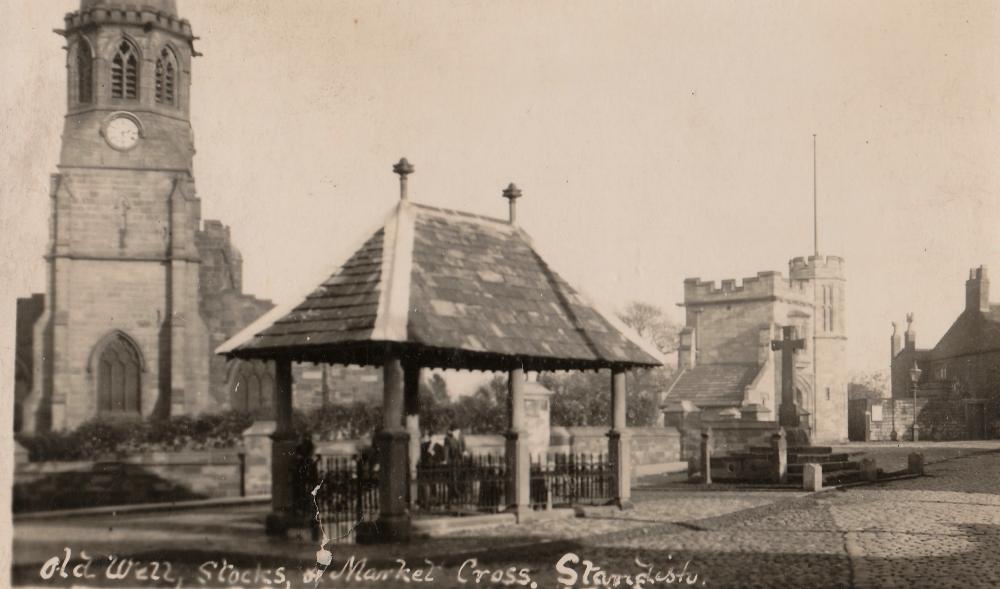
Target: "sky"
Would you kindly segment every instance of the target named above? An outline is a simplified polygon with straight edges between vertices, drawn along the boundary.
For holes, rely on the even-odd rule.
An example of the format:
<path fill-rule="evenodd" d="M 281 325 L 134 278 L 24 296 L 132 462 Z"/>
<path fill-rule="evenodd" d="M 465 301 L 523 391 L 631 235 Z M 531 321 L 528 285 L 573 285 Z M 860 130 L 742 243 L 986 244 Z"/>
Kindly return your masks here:
<path fill-rule="evenodd" d="M 969 267 L 994 267 L 1000 292 L 1000 166 L 1000 75 L 1000 3 L 959 1 L 669 2 L 340 2 L 313 0 L 178 0 L 181 15 L 192 22 L 201 56 L 193 64 L 192 116 L 197 152 L 194 171 L 204 218 L 226 222 L 244 256 L 244 290 L 280 303 L 319 282 L 398 200 L 398 181 L 390 166 L 404 155 L 416 166 L 409 194 L 417 202 L 502 217 L 507 213 L 501 190 L 511 181 L 523 189 L 518 218 L 554 269 L 609 309 L 637 299 L 659 305 L 680 322 L 684 278 L 737 279 L 765 270 L 786 271 L 789 258 L 812 254 L 813 133 L 817 136 L 820 253 L 846 257 L 849 369 L 862 372 L 888 367 L 890 323 L 914 311 L 919 346 L 932 347 L 962 309 Z M 49 174 L 56 172 L 66 88 L 63 39 L 52 32 L 77 0 L 0 0 L 0 146 L 0 241 L 6 325 L 13 325 L 13 298 L 44 290 Z"/>

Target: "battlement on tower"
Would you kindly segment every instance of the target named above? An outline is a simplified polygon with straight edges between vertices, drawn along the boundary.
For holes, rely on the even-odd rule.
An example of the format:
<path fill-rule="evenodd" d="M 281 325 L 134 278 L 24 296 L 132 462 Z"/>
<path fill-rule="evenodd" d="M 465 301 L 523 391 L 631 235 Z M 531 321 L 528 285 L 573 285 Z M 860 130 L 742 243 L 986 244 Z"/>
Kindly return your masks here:
<path fill-rule="evenodd" d="M 133 3 L 119 3 L 115 2 L 91 7 L 83 7 L 78 12 L 67 13 L 64 18 L 66 30 L 57 32 L 65 35 L 80 29 L 96 26 L 111 25 L 131 25 L 155 28 L 179 35 L 190 41 L 194 40 L 190 22 L 184 18 L 179 18 L 170 12 L 148 5 L 141 5 Z"/>
<path fill-rule="evenodd" d="M 833 255 L 823 256 L 814 256 L 796 257 L 789 261 L 789 275 L 792 280 L 807 280 L 815 278 L 844 278 L 845 261 L 842 257 Z"/>
<path fill-rule="evenodd" d="M 780 272 L 764 271 L 753 277 L 745 277 L 738 283 L 736 279 L 724 279 L 718 284 L 714 281 L 703 281 L 698 278 L 689 278 L 684 281 L 685 304 L 701 304 L 715 302 L 757 300 L 775 298 L 806 298 L 811 295 L 811 291 L 807 291 L 804 283 L 787 279 Z"/>

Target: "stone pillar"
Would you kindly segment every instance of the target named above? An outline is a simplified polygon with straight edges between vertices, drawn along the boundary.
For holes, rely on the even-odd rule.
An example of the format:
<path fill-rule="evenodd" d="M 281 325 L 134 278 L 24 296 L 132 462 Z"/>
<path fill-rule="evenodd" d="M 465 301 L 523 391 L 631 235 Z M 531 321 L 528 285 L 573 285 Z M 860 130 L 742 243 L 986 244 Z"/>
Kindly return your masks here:
<path fill-rule="evenodd" d="M 419 420 L 419 394 L 420 368 L 417 364 L 404 364 L 404 393 L 405 427 L 409 437 L 408 449 L 409 471 L 409 506 L 411 510 L 415 510 L 418 496 L 417 481 L 417 466 L 420 457 L 421 437 L 421 432 Z"/>
<path fill-rule="evenodd" d="M 772 478 L 775 483 L 782 484 L 787 482 L 787 443 L 785 430 L 782 426 L 771 438 L 772 456 Z"/>
<path fill-rule="evenodd" d="M 280 358 L 275 361 L 275 429 L 272 435 L 271 458 L 271 481 L 272 513 L 267 517 L 266 528 L 268 535 L 284 535 L 293 523 L 295 507 L 295 473 L 296 463 L 295 450 L 297 443 L 292 421 L 292 404 L 293 380 L 290 359 Z"/>
<path fill-rule="evenodd" d="M 530 460 L 527 441 L 528 434 L 525 430 L 525 374 L 523 368 L 515 368 L 508 373 L 508 403 L 509 427 L 506 437 L 505 456 L 508 474 L 507 501 L 509 508 L 515 515 L 520 523 L 530 510 Z"/>
<path fill-rule="evenodd" d="M 701 432 L 700 461 L 700 468 L 702 476 L 702 483 L 706 485 L 712 484 L 711 469 L 712 439 L 712 429 L 709 427 Z"/>
<path fill-rule="evenodd" d="M 269 420 L 265 421 L 256 421 L 242 433 L 243 447 L 246 456 L 244 482 L 246 495 L 250 496 L 270 494 L 272 487 L 272 461 L 273 435 L 276 430 L 276 422 Z"/>
<path fill-rule="evenodd" d="M 631 498 L 631 474 L 630 437 L 626 424 L 626 369 L 616 367 L 612 369 L 611 388 L 611 414 L 612 418 L 611 429 L 608 434 L 609 442 L 609 449 L 608 456 L 615 479 L 614 496 L 613 502 L 622 509 L 628 509 L 632 507 Z"/>
<path fill-rule="evenodd" d="M 379 505 L 380 513 L 374 537 L 361 537 L 360 541 L 394 542 L 408 540 L 410 532 L 410 516 L 407 500 L 409 465 L 409 436 L 403 425 L 404 409 L 404 373 L 402 364 L 398 357 L 388 357 L 383 368 L 384 389 L 382 430 L 375 434 L 375 449 L 379 466 Z"/>

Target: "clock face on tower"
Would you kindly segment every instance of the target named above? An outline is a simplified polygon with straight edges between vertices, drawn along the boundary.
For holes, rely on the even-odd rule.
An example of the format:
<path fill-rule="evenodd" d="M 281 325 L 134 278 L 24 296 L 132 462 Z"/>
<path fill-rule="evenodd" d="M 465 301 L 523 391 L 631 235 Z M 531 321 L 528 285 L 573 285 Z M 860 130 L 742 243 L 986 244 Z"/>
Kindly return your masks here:
<path fill-rule="evenodd" d="M 129 114 L 121 113 L 116 113 L 110 117 L 104 125 L 103 134 L 105 139 L 112 148 L 119 150 L 126 150 L 130 149 L 136 145 L 142 135 L 141 129 L 135 117 Z"/>

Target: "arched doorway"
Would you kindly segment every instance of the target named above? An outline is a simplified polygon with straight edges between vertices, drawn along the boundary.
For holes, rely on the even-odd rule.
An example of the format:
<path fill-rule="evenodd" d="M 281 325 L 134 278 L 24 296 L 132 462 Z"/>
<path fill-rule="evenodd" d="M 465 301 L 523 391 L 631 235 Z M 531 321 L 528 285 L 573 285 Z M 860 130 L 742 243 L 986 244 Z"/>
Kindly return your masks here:
<path fill-rule="evenodd" d="M 141 361 L 139 353 L 134 344 L 122 334 L 115 334 L 106 340 L 97 362 L 97 396 L 98 414 L 141 414 Z"/>

